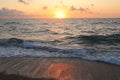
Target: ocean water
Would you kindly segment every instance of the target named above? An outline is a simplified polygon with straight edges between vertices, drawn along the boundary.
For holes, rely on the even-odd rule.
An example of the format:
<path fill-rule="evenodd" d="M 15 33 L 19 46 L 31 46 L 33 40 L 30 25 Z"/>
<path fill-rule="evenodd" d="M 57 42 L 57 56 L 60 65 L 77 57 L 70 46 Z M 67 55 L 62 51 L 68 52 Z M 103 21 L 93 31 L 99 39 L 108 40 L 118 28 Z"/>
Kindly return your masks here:
<path fill-rule="evenodd" d="M 120 19 L 118 18 L 109 18 L 99 19 L 95 18 L 97 19 L 0 19 L 0 57 L 70 57 L 83 58 L 83 59 L 99 61 L 115 64 L 120 65 Z"/>

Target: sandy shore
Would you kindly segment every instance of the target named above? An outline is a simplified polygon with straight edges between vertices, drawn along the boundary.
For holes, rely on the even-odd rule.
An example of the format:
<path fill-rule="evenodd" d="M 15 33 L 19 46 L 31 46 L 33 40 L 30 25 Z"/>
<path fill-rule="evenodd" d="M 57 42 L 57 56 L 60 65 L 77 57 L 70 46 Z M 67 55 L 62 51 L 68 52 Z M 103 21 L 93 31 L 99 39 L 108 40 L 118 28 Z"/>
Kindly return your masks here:
<path fill-rule="evenodd" d="M 0 58 L 0 80 L 120 80 L 120 66 L 109 64 L 98 62 L 94 62 L 80 59 L 70 58 Z"/>

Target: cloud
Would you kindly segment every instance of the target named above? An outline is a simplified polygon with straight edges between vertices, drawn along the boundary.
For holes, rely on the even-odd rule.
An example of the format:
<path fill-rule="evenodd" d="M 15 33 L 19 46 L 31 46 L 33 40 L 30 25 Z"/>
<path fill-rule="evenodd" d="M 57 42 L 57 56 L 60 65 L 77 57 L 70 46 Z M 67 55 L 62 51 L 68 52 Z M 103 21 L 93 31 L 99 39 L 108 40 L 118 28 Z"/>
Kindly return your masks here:
<path fill-rule="evenodd" d="M 88 8 L 84 8 L 80 7 L 79 10 L 79 11 L 84 12 L 85 12 L 90 10 Z"/>
<path fill-rule="evenodd" d="M 55 6 L 55 8 L 67 8 L 67 7 L 62 0 L 60 0 L 58 5 Z"/>
<path fill-rule="evenodd" d="M 44 18 L 44 15 L 38 14 L 25 14 L 24 12 L 14 9 L 13 9 L 4 8 L 0 9 L 0 18 L 15 18 L 19 19 L 20 18 Z"/>
<path fill-rule="evenodd" d="M 86 13 L 93 14 L 93 12 L 89 10 L 91 9 L 87 8 L 82 8 L 84 7 L 77 8 L 73 6 L 71 6 L 70 9 L 72 11 L 80 11 L 82 13 Z"/>
<path fill-rule="evenodd" d="M 61 8 L 61 6 L 56 5 L 55 8 Z"/>
<path fill-rule="evenodd" d="M 70 10 L 74 11 L 78 9 L 73 6 L 72 7 L 71 5 Z"/>
<path fill-rule="evenodd" d="M 94 4 L 91 4 L 92 7 L 94 7 Z"/>
<path fill-rule="evenodd" d="M 18 18 L 22 17 L 20 18 L 25 17 L 26 17 L 25 13 L 21 11 L 19 11 L 15 9 L 2 8 L 0 11 L 0 18 L 15 18 L 20 17 Z"/>
<path fill-rule="evenodd" d="M 17 1 L 24 4 L 29 4 L 23 0 L 19 0 Z"/>
<path fill-rule="evenodd" d="M 60 0 L 60 5 L 64 8 L 66 8 L 67 7 L 62 0 Z"/>
<path fill-rule="evenodd" d="M 47 10 L 49 8 L 47 6 L 43 6 L 42 8 L 43 10 Z"/>

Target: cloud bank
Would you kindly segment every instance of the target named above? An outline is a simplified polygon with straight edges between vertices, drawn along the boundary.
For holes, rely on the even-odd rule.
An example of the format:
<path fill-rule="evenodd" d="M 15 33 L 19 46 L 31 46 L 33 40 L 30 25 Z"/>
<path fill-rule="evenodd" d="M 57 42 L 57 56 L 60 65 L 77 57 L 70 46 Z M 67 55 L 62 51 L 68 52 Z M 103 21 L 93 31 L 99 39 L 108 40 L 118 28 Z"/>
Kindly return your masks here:
<path fill-rule="evenodd" d="M 44 19 L 44 15 L 38 14 L 40 15 L 36 14 L 25 14 L 24 12 L 14 9 L 13 9 L 4 8 L 0 9 L 0 18 L 18 18 L 16 19 L 21 18 L 25 19 L 32 18 L 42 18 L 43 17 Z"/>
<path fill-rule="evenodd" d="M 0 11 L 0 18 L 17 18 L 18 17 L 19 18 L 26 17 L 25 13 L 21 11 L 16 10 L 14 9 L 2 8 Z"/>

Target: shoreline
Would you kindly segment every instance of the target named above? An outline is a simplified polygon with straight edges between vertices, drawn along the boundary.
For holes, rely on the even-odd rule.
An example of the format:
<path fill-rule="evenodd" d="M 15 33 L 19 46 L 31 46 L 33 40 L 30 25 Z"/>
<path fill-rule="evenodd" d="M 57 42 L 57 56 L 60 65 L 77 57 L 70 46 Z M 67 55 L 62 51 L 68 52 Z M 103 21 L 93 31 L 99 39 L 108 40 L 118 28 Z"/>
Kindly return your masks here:
<path fill-rule="evenodd" d="M 98 60 L 91 60 L 78 57 L 0 57 L 0 59 L 23 59 L 21 58 L 26 59 L 24 58 L 28 59 L 32 58 L 31 59 L 33 58 L 38 59 L 79 59 L 85 61 L 92 62 L 96 62 L 110 65 L 119 66 L 120 66 L 119 64 L 112 63 Z"/>
<path fill-rule="evenodd" d="M 57 80 L 120 80 L 120 67 L 119 65 L 115 65 L 103 62 L 95 61 L 90 61 L 78 58 L 0 58 L 0 73 L 6 75 L 14 75 L 13 77 L 13 79 L 15 75 L 17 75 L 21 77 L 24 76 L 32 79 L 26 79 L 29 80 L 52 80 L 50 79 Z M 0 78 L 2 80 L 1 75 Z M 5 80 L 4 78 L 3 80 Z"/>

